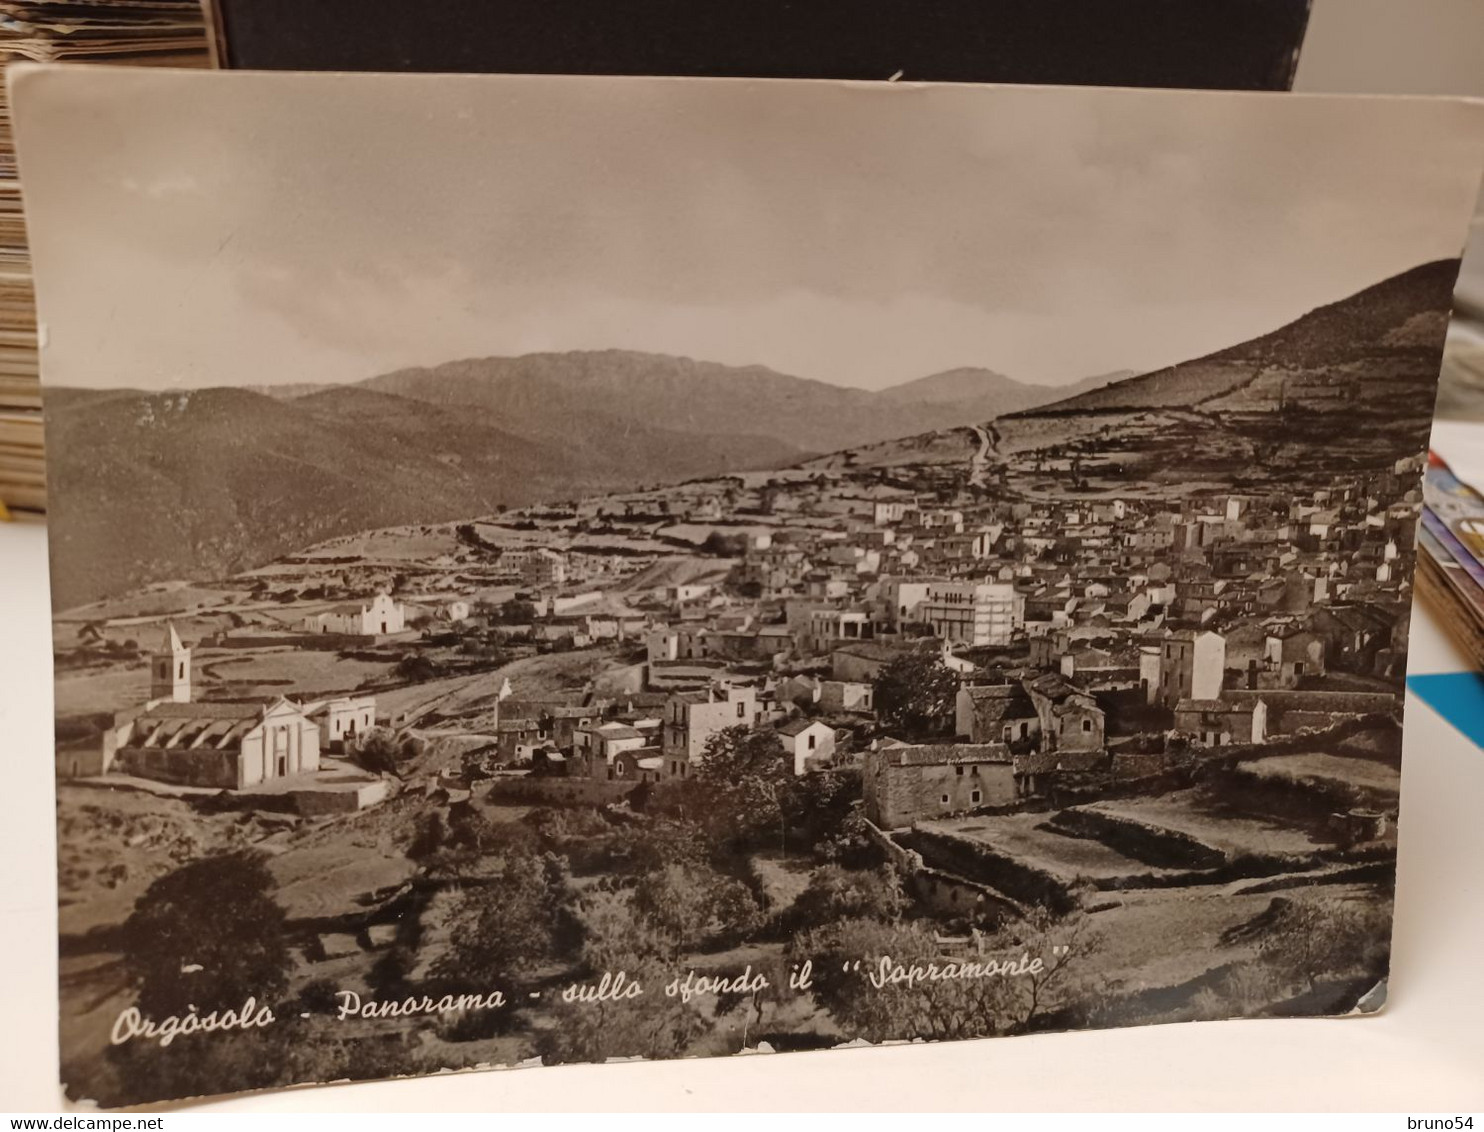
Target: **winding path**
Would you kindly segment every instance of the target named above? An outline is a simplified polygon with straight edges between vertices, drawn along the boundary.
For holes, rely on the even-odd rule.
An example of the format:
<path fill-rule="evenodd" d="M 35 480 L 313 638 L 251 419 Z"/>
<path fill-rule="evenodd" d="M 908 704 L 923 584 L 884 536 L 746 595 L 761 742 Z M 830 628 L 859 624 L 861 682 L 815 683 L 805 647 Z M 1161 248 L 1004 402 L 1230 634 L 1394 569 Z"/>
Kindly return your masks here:
<path fill-rule="evenodd" d="M 968 485 L 980 487 L 984 486 L 991 455 L 995 454 L 994 433 L 993 425 L 975 425 L 970 426 L 979 439 L 979 448 L 971 458 Z"/>

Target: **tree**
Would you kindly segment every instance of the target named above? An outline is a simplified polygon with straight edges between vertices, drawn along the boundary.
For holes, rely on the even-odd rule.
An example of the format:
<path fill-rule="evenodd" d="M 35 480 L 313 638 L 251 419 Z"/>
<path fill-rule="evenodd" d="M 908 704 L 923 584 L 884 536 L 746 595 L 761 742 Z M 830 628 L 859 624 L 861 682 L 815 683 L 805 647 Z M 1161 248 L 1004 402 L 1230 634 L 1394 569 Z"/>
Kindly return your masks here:
<path fill-rule="evenodd" d="M 109 1107 L 284 1086 L 311 1081 L 355 1080 L 430 1072 L 446 1067 L 447 1053 L 434 1064 L 423 1050 L 415 1032 L 372 1033 L 362 1037 L 341 1037 L 291 1013 L 265 1028 L 242 1031 L 222 1031 L 194 1038 L 181 1038 L 162 1048 L 157 1042 L 134 1040 L 107 1050 L 117 1084 L 110 1090 L 91 1096 Z"/>
<path fill-rule="evenodd" d="M 947 733 L 952 727 L 959 684 L 959 677 L 944 665 L 938 653 L 915 651 L 897 657 L 884 667 L 874 681 L 874 702 L 878 716 L 884 727 L 906 738 L 934 737 Z"/>
<path fill-rule="evenodd" d="M 707 739 L 698 770 L 698 783 L 706 796 L 708 823 L 716 833 L 733 841 L 748 841 L 776 831 L 782 844 L 786 839 L 786 829 L 795 785 L 776 732 L 766 726 L 752 727 L 737 725 L 718 732 Z"/>
<path fill-rule="evenodd" d="M 450 948 L 434 963 L 433 974 L 463 985 L 508 988 L 512 980 L 571 950 L 578 943 L 579 931 L 573 911 L 573 894 L 565 862 L 551 854 L 509 856 L 501 876 L 465 889 L 453 919 Z"/>
<path fill-rule="evenodd" d="M 669 865 L 642 878 L 633 892 L 633 910 L 670 942 L 670 952 L 683 953 L 705 943 L 731 944 L 759 926 L 761 914 L 755 899 L 745 884 L 699 863 Z"/>
<path fill-rule="evenodd" d="M 348 750 L 352 760 L 362 768 L 374 774 L 387 774 L 400 777 L 403 765 L 418 754 L 418 741 L 411 735 L 399 736 L 395 731 L 385 727 L 375 727 L 363 733 L 360 739 Z"/>
<path fill-rule="evenodd" d="M 193 1003 L 203 1013 L 216 1009 L 239 1009 L 249 996 L 266 1005 L 286 989 L 290 958 L 285 939 L 285 914 L 271 894 L 275 883 L 260 854 L 241 852 L 209 857 L 190 863 L 154 881 L 137 902 L 121 931 L 124 965 L 139 988 L 138 1007 L 146 1017 L 159 1018 L 184 1014 Z"/>
<path fill-rule="evenodd" d="M 544 1061 L 549 1064 L 604 1060 L 615 1057 L 671 1058 L 683 1055 L 697 1039 L 709 1032 L 712 1024 L 697 1005 L 664 995 L 665 986 L 674 975 L 671 959 L 672 941 L 638 914 L 622 894 L 595 892 L 585 898 L 584 918 L 588 931 L 574 985 L 591 984 L 607 974 L 612 978 L 621 973 L 627 982 L 641 987 L 639 996 L 617 1000 L 567 1003 L 558 998 L 552 1025 L 542 1029 L 536 1041 Z"/>
<path fill-rule="evenodd" d="M 499 621 L 506 624 L 530 624 L 537 619 L 538 613 L 536 607 L 532 602 L 518 599 L 511 599 L 501 606 L 499 612 Z"/>
<path fill-rule="evenodd" d="M 440 673 L 440 667 L 428 657 L 415 653 L 408 653 L 402 657 L 392 669 L 392 673 L 397 679 L 415 683 L 422 682 L 436 678 Z"/>
<path fill-rule="evenodd" d="M 408 850 L 409 857 L 422 860 L 430 874 L 464 879 L 502 877 L 516 860 L 539 857 L 543 848 L 541 836 L 531 824 L 521 821 L 495 823 L 470 801 L 461 801 L 449 806 L 442 836 L 434 846 L 430 837 L 423 837 L 421 828 Z M 414 854 L 413 848 L 427 851 L 420 857 Z"/>
<path fill-rule="evenodd" d="M 860 865 L 879 858 L 879 851 L 870 840 L 858 810 L 862 789 L 860 772 L 852 767 L 811 773 L 794 780 L 792 798 L 795 812 L 793 819 L 821 860 Z"/>
<path fill-rule="evenodd" d="M 739 557 L 745 553 L 747 542 L 745 534 L 725 534 L 719 531 L 712 530 L 698 548 L 703 553 L 720 557 Z"/>
<path fill-rule="evenodd" d="M 460 755 L 460 766 L 461 774 L 465 782 L 471 784 L 492 778 L 500 765 L 500 753 L 497 744 L 492 743 L 465 751 Z"/>

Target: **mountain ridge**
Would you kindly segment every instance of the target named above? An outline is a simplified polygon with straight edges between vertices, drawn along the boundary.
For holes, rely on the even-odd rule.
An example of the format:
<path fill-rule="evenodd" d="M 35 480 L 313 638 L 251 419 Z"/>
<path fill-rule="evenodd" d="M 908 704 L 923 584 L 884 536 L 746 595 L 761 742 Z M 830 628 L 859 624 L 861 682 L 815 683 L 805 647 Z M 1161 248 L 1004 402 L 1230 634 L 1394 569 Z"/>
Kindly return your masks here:
<path fill-rule="evenodd" d="M 1024 495 L 1068 488 L 1113 492 L 1138 484 L 1178 495 L 1204 483 L 1266 480 L 1268 469 L 1304 465 L 1363 468 L 1405 439 L 1425 445 L 1457 259 L 1419 266 L 1304 314 L 1276 330 L 1194 360 L 1012 412 L 981 412 L 983 390 L 1003 399 L 1013 380 L 968 366 L 915 380 L 927 402 L 805 381 L 767 370 L 616 351 L 457 362 L 277 397 L 242 387 L 159 392 L 47 388 L 45 406 L 52 496 L 53 586 L 58 609 L 163 579 L 223 577 L 333 536 L 366 529 L 477 517 L 498 507 L 608 493 L 668 482 L 800 464 L 867 467 L 886 462 L 975 463 L 977 487 Z M 825 446 L 840 435 L 881 436 L 881 440 Z M 698 397 L 707 384 L 722 395 Z"/>

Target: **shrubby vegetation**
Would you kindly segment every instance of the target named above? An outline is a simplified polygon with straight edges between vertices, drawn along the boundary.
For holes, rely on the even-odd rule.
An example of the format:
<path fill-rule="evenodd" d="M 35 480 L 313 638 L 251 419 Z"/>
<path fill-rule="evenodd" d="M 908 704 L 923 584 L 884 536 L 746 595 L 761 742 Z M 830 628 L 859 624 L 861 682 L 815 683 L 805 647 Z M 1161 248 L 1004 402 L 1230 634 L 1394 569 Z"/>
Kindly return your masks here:
<path fill-rule="evenodd" d="M 388 774 L 400 777 L 407 763 L 421 753 L 421 742 L 411 735 L 401 735 L 387 727 L 375 727 L 363 733 L 357 742 L 350 746 L 347 752 L 352 761 L 361 768 L 375 774 Z"/>
<path fill-rule="evenodd" d="M 893 964 L 945 964 L 944 948 L 932 927 L 919 922 L 851 918 L 796 936 L 791 949 L 799 958 L 813 957 L 817 974 L 813 994 L 850 1036 L 877 1042 L 910 1035 L 945 1040 L 1026 1032 L 1053 1019 L 1068 1026 L 1084 1023 L 1101 996 L 1093 958 L 1101 944 L 1082 913 L 1061 920 L 1039 910 L 1022 923 L 982 940 L 980 947 L 956 958 L 961 962 L 1017 960 L 1022 954 L 1042 959 L 1041 971 L 1024 975 L 950 979 L 876 988 L 867 976 L 876 969 L 863 961 L 857 971 L 855 961 L 887 956 Z"/>

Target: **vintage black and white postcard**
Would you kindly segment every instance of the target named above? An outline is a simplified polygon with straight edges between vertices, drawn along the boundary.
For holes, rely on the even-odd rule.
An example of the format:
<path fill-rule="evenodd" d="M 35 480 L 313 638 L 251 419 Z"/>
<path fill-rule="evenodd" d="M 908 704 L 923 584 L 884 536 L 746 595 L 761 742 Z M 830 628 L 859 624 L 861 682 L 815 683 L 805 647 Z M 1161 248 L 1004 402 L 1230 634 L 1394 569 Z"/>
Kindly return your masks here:
<path fill-rule="evenodd" d="M 1114 90 L 703 80 L 203 73 L 46 68 L 13 80 L 44 330 L 56 674 L 62 1059 L 68 1095 L 112 1106 L 297 1083 L 491 1066 L 728 1054 L 1208 1019 L 1371 1012 L 1385 999 L 1396 852 L 1402 697 L 1423 458 L 1453 280 L 1484 157 L 1484 107 L 1460 102 Z"/>

